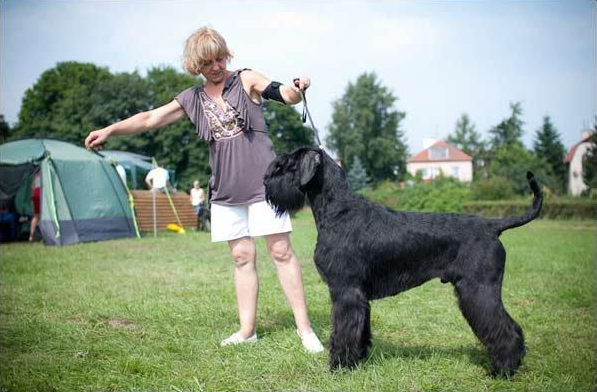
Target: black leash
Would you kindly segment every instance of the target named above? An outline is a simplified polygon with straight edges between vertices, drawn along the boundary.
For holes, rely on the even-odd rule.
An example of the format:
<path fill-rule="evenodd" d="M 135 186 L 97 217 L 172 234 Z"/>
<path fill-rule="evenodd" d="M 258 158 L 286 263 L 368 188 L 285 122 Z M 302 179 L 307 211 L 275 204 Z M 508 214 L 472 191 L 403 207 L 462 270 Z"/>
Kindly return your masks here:
<path fill-rule="evenodd" d="M 303 105 L 302 122 L 305 123 L 308 116 L 308 118 L 314 134 L 315 139 L 320 149 L 323 149 L 323 146 L 319 137 L 317 128 L 315 126 L 308 108 L 306 97 L 306 92 L 299 90 L 302 100 Z M 293 80 L 294 85 L 298 88 L 299 86 L 299 78 Z"/>

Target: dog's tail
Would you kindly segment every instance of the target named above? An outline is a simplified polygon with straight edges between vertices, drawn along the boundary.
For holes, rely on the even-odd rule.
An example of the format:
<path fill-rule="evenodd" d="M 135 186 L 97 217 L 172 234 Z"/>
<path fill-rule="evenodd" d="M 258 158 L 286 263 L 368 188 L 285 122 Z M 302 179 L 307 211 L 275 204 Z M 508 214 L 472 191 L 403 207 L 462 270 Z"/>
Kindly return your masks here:
<path fill-rule="evenodd" d="M 532 172 L 528 171 L 527 174 L 527 180 L 534 195 L 534 198 L 531 205 L 522 216 L 514 216 L 496 220 L 496 228 L 499 234 L 506 230 L 524 225 L 537 217 L 541 210 L 543 199 L 543 194 Z"/>

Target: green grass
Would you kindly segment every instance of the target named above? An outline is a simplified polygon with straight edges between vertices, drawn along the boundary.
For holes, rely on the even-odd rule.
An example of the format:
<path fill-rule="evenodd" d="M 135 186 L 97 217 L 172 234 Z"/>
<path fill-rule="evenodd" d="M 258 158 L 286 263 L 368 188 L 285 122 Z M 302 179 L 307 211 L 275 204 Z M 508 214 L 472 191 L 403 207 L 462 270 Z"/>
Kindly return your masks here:
<path fill-rule="evenodd" d="M 313 356 L 304 353 L 294 331 L 293 319 L 261 240 L 259 245 L 260 300 L 258 318 L 259 343 L 248 347 L 219 347 L 220 340 L 237 329 L 237 315 L 233 281 L 233 267 L 226 244 L 211 244 L 207 233 L 175 234 L 163 231 L 156 240 L 151 237 L 58 247 L 21 243 L 1 246 L 0 359 L 1 391 L 194 390 L 449 391 L 595 391 L 595 227 L 591 221 L 536 221 L 522 228 L 508 231 L 502 236 L 508 255 L 503 292 L 505 306 L 525 331 L 528 353 L 518 374 L 510 380 L 488 377 L 489 357 L 460 314 L 451 287 L 436 280 L 402 294 L 372 303 L 373 346 L 367 361 L 353 372 L 328 373 L 327 353 Z M 330 333 L 330 303 L 327 289 L 315 270 L 312 258 L 316 235 L 311 215 L 305 210 L 294 219 L 293 245 L 302 263 L 312 325 L 326 344 Z"/>

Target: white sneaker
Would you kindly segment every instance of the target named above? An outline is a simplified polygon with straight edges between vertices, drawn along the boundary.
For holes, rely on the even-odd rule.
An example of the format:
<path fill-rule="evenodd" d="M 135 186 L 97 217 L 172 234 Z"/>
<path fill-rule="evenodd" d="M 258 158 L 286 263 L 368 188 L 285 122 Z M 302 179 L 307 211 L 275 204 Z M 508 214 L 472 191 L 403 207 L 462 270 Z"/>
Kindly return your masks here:
<path fill-rule="evenodd" d="M 223 340 L 220 345 L 223 347 L 230 345 L 235 345 L 249 343 L 253 343 L 257 341 L 257 337 L 256 333 L 251 336 L 252 337 L 246 338 L 246 339 L 241 336 L 240 333 L 236 332 L 229 337 Z"/>
<path fill-rule="evenodd" d="M 313 354 L 322 352 L 324 349 L 316 334 L 312 331 L 302 336 L 300 334 L 297 329 L 297 334 L 301 339 L 304 349 L 308 352 Z"/>

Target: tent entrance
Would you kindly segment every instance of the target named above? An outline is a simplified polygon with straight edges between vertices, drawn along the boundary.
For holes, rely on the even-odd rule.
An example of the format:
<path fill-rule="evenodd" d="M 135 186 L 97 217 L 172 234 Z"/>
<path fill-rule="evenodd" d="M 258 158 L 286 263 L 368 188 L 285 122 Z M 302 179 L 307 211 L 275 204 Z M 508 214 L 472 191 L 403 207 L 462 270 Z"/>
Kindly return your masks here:
<path fill-rule="evenodd" d="M 39 163 L 25 163 L 17 165 L 0 165 L 0 170 L 2 174 L 0 177 L 0 242 L 4 242 L 20 240 L 26 240 L 29 236 L 29 228 L 30 218 L 33 214 L 33 206 L 31 200 L 31 184 L 33 175 L 39 168 Z"/>

